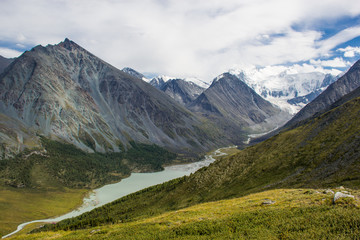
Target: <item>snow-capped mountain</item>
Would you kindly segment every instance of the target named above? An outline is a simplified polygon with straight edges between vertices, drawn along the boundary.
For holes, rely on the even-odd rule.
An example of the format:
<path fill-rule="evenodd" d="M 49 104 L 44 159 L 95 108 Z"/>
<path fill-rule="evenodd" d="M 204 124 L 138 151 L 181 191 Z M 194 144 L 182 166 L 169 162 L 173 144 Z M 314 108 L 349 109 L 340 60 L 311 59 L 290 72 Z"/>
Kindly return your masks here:
<path fill-rule="evenodd" d="M 340 74 L 340 72 L 334 71 L 328 73 L 321 71 L 302 72 L 297 70 L 293 67 L 277 66 L 271 66 L 263 68 L 237 69 L 233 69 L 228 72 L 235 75 L 250 87 L 267 100 L 292 114 L 296 113 L 308 103 L 314 99 L 332 83 L 337 79 L 336 75 Z"/>
<path fill-rule="evenodd" d="M 152 81 L 148 82 L 153 86 L 159 89 L 161 89 L 161 88 L 165 82 L 166 82 L 172 79 L 178 79 L 174 77 L 164 76 L 166 75 L 162 75 L 157 77 L 156 77 L 150 80 Z"/>
<path fill-rule="evenodd" d="M 207 89 L 210 85 L 210 84 L 202 80 L 195 77 L 190 77 L 188 78 L 184 78 L 183 80 L 187 82 L 193 83 L 202 88 Z"/>

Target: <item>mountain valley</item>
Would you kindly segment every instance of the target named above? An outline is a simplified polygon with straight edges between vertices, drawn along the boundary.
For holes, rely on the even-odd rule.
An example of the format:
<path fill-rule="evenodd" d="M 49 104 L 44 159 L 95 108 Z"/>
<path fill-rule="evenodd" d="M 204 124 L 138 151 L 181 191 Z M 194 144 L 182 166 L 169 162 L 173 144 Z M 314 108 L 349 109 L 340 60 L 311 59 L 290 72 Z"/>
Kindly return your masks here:
<path fill-rule="evenodd" d="M 350 223 L 352 229 L 359 225 L 360 219 L 352 215 L 359 210 L 360 158 L 360 118 L 360 60 L 341 77 L 323 73 L 280 73 L 273 78 L 287 83 L 277 88 L 243 71 L 229 71 L 218 76 L 208 85 L 197 79 L 172 78 L 163 76 L 149 79 L 132 68 L 118 69 L 100 59 L 69 39 L 55 45 L 37 46 L 15 59 L 1 59 L 0 82 L 0 190 L 8 196 L 17 196 L 21 192 L 32 195 L 31 199 L 48 198 L 64 193 L 64 198 L 74 198 L 60 211 L 43 210 L 45 218 L 75 207 L 85 192 L 103 185 L 119 181 L 132 173 L 162 171 L 164 166 L 197 161 L 210 151 L 224 146 L 237 145 L 240 151 L 221 158 L 194 173 L 129 195 L 77 217 L 37 228 L 29 235 L 22 235 L 14 239 L 34 239 L 51 237 L 65 239 L 70 236 L 74 239 L 93 237 L 103 239 L 130 234 L 132 226 L 139 231 L 138 238 L 149 236 L 145 231 L 159 232 L 159 239 L 195 239 L 203 235 L 217 240 L 225 237 L 268 237 L 281 238 L 279 231 L 285 234 L 283 238 L 312 237 L 320 239 L 321 235 L 313 232 L 319 225 L 314 222 L 303 224 L 306 231 L 294 230 L 296 225 L 315 211 L 318 220 L 331 216 L 342 224 Z M 0 218 L 0 223 L 6 223 L 6 229 L 0 229 L 0 234 L 6 234 L 19 223 L 39 216 L 37 207 L 26 204 L 34 212 L 25 218 L 18 213 L 10 215 L 16 200 L 0 199 L 4 218 Z M 356 196 L 337 205 L 330 202 L 333 195 L 322 193 L 327 189 L 336 190 L 340 185 Z M 266 231 L 266 219 L 273 214 L 289 224 Z M 347 232 L 342 228 L 331 230 L 331 237 L 353 238 L 359 231 Z M 253 134 L 259 134 L 276 130 L 253 141 L 250 147 L 245 141 Z M 258 223 L 240 229 L 240 225 L 259 215 Z M 266 209 L 260 201 L 272 198 L 277 203 Z M 233 214 L 230 210 L 232 205 L 243 205 Z M 251 210 L 243 210 L 250 205 Z M 294 217 L 294 222 L 287 215 Z"/>
<path fill-rule="evenodd" d="M 323 109 L 323 113 L 304 121 L 295 128 L 280 133 L 265 141 L 234 154 L 223 158 L 189 176 L 181 178 L 137 192 L 121 199 L 73 219 L 65 220 L 54 225 L 48 225 L 35 231 L 82 229 L 107 224 L 120 224 L 116 227 L 120 227 L 125 223 L 130 224 L 140 220 L 150 219 L 170 211 L 179 211 L 184 208 L 207 202 L 212 206 L 226 199 L 232 199 L 274 189 L 295 189 L 308 188 L 319 189 L 334 188 L 345 185 L 350 189 L 358 189 L 360 172 L 359 138 L 360 128 L 358 124 L 360 107 L 359 88 L 342 98 L 338 102 Z M 350 217 L 357 211 L 359 203 L 346 200 L 343 206 L 334 206 L 330 198 L 318 197 L 326 200 L 318 200 L 318 206 L 328 208 L 333 210 L 350 209 Z M 318 190 L 298 190 L 306 194 L 319 194 Z M 302 212 L 309 205 L 305 204 L 291 209 Z M 189 228 L 197 236 L 201 234 L 194 225 Z M 359 217 L 354 217 L 352 221 L 356 226 L 360 221 Z M 350 79 L 353 73 L 351 69 L 344 77 Z M 325 219 L 327 210 L 318 216 Z M 346 218 L 338 221 L 345 225 Z M 349 236 L 354 236 L 355 232 L 348 232 Z M 109 236 L 113 230 L 111 230 L 104 235 Z M 292 201 L 304 201 L 300 198 Z M 219 226 L 224 226 L 220 219 Z M 184 222 L 178 226 L 185 227 Z M 185 236 L 192 235 L 188 231 Z M 262 198 L 267 198 L 265 192 Z M 339 234 L 346 234 L 342 230 Z M 317 235 L 316 240 L 322 237 Z M 210 214 L 204 217 L 209 218 Z"/>

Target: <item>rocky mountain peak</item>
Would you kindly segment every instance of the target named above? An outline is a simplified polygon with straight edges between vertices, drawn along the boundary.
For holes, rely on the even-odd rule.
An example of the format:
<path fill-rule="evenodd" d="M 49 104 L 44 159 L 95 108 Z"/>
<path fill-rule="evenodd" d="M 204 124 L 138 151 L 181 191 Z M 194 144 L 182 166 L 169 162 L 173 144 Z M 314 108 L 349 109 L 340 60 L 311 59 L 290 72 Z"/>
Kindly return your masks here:
<path fill-rule="evenodd" d="M 72 41 L 67 38 L 65 38 L 65 40 L 57 45 L 58 46 L 59 46 L 71 51 L 71 50 L 76 49 L 82 48 L 79 45 Z"/>

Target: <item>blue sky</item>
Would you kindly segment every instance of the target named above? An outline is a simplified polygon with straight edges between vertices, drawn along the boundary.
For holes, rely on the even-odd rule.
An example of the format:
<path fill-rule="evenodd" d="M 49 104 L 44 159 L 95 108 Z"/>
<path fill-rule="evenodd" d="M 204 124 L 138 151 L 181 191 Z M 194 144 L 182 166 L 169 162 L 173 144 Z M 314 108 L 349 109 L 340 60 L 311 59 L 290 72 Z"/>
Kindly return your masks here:
<path fill-rule="evenodd" d="M 7 57 L 15 57 L 37 45 L 57 44 L 67 37 L 118 68 L 131 67 L 141 72 L 150 72 L 179 77 L 196 77 L 209 81 L 221 73 L 231 68 L 240 68 L 246 66 L 292 65 L 297 63 L 299 71 L 309 71 L 313 69 L 321 71 L 332 68 L 344 70 L 360 58 L 360 5 L 358 0 L 325 0 L 321 1 L 305 0 L 148 0 L 0 0 L 0 55 Z"/>

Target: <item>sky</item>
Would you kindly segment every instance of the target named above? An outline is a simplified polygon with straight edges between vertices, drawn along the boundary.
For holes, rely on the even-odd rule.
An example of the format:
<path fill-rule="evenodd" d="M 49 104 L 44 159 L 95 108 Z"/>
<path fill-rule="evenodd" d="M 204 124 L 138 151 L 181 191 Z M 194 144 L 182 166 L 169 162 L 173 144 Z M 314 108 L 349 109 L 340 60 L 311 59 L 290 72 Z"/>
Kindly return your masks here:
<path fill-rule="evenodd" d="M 180 78 L 195 77 L 209 81 L 223 72 L 236 68 L 275 66 L 279 65 L 296 66 L 299 71 L 309 71 L 313 69 L 320 71 L 329 71 L 333 69 L 345 70 L 360 58 L 360 4 L 358 0 L 176 0 L 0 0 L 0 55 L 7 57 L 15 57 L 37 45 L 56 44 L 68 38 L 117 68 L 130 67 L 148 76 L 161 75 L 175 76 Z"/>

